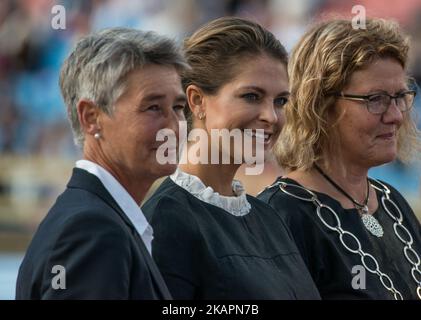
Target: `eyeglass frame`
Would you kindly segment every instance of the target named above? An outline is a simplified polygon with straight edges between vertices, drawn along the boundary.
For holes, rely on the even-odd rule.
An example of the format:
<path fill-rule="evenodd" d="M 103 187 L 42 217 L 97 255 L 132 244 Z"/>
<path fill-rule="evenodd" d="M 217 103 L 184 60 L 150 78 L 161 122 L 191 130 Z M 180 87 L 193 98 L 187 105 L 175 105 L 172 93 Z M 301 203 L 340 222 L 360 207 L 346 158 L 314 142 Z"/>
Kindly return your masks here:
<path fill-rule="evenodd" d="M 397 99 L 408 93 L 413 95 L 413 100 L 411 104 L 407 109 L 404 110 L 398 109 L 402 112 L 406 112 L 412 109 L 413 105 L 414 105 L 415 97 L 417 93 L 417 91 L 413 90 L 406 90 L 404 91 L 399 93 L 395 95 L 391 95 L 387 93 L 376 93 L 368 95 L 363 95 L 345 94 L 342 92 L 333 94 L 335 95 L 333 96 L 347 100 L 354 101 L 364 101 L 368 112 L 372 114 L 379 115 L 381 115 L 387 112 L 391 104 L 392 100 L 395 100 L 395 103 L 398 107 L 398 104 Z M 368 104 L 370 102 L 369 98 L 374 96 L 378 96 L 379 95 L 387 96 L 390 98 L 390 102 L 387 106 L 385 110 L 383 112 L 375 113 L 371 112 L 369 107 Z"/>

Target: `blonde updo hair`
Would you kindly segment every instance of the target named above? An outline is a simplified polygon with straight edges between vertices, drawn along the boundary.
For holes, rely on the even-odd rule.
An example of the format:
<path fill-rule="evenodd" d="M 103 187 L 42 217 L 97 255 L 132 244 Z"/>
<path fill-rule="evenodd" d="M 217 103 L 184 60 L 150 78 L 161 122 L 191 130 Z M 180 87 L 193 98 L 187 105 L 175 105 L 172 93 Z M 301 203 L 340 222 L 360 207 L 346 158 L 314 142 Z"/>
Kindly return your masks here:
<path fill-rule="evenodd" d="M 270 32 L 257 23 L 245 19 L 233 17 L 223 17 L 214 20 L 206 24 L 200 28 L 191 36 L 185 39 L 183 48 L 186 59 L 190 67 L 182 75 L 182 82 L 184 90 L 190 85 L 194 84 L 200 88 L 205 94 L 212 95 L 217 94 L 220 88 L 234 79 L 241 69 L 245 62 L 243 58 L 247 57 L 252 58 L 262 54 L 266 54 L 283 63 L 287 66 L 288 60 L 287 52 L 278 39 Z M 191 129 L 192 121 L 192 116 L 190 108 L 185 108 L 185 115 L 188 122 L 188 128 Z"/>

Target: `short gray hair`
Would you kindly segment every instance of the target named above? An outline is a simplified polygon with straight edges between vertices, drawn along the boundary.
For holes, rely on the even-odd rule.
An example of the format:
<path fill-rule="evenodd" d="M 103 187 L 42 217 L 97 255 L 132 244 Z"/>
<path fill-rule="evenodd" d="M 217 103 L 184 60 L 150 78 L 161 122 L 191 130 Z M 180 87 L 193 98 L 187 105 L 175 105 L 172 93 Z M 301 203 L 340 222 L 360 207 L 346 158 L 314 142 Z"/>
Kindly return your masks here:
<path fill-rule="evenodd" d="M 187 66 L 179 47 L 172 40 L 152 32 L 145 32 L 138 30 L 126 28 L 110 28 L 86 36 L 79 40 L 74 49 L 63 64 L 60 74 L 60 87 L 67 109 L 68 117 L 70 121 L 76 145 L 82 147 L 84 142 L 84 135 L 79 122 L 77 112 L 77 103 L 82 99 L 90 100 L 106 113 L 112 116 L 114 104 L 126 89 L 126 82 L 128 73 L 135 69 L 151 64 L 174 66 L 178 72 L 182 73 Z"/>

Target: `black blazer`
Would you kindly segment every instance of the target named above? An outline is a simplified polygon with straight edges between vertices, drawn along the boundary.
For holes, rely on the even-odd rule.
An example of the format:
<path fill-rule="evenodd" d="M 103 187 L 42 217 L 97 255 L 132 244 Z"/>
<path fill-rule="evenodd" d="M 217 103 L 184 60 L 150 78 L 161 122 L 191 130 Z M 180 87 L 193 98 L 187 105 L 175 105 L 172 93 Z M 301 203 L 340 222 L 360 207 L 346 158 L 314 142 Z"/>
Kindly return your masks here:
<path fill-rule="evenodd" d="M 75 168 L 65 191 L 61 194 L 37 230 L 20 267 L 16 287 L 16 299 L 171 299 L 170 294 L 156 266 L 139 235 L 130 221 L 97 177 L 81 169 Z M 52 283 L 57 283 L 57 276 L 64 274 L 60 271 L 51 272 L 56 264 L 65 268 L 65 281 L 58 281 L 66 289 L 54 289 Z"/>

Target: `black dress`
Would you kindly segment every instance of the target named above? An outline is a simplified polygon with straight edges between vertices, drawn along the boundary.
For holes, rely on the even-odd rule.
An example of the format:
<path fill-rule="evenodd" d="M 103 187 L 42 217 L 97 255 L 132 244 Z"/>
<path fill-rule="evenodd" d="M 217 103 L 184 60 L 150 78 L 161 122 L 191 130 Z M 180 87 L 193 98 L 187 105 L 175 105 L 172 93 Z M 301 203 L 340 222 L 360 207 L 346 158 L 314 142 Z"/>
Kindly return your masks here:
<path fill-rule="evenodd" d="M 235 216 L 218 207 L 200 200 L 168 178 L 145 204 L 142 209 L 154 229 L 154 239 L 152 245 L 152 254 L 172 294 L 175 299 L 320 299 L 320 296 L 284 222 L 270 206 L 250 196 L 246 197 L 252 207 L 251 211 L 243 216 Z"/>
<path fill-rule="evenodd" d="M 337 232 L 329 229 L 322 223 L 316 212 L 316 207 L 313 203 L 297 199 L 281 191 L 278 185 L 274 184 L 263 191 L 258 198 L 271 205 L 284 219 L 291 231 L 298 247 L 320 292 L 322 299 L 394 299 L 393 294 L 382 285 L 378 275 L 365 271 L 365 286 L 360 277 L 363 275 L 360 255 L 352 253 L 346 250 L 341 243 Z M 335 210 L 341 222 L 342 228 L 354 234 L 359 240 L 362 246 L 362 250 L 374 256 L 377 260 L 381 271 L 389 276 L 392 280 L 396 289 L 401 293 L 404 299 L 418 299 L 416 285 L 411 275 L 411 265 L 406 259 L 403 252 L 404 245 L 395 235 L 392 220 L 381 205 L 381 191 L 375 190 L 380 207 L 373 214 L 383 228 L 385 234 L 380 238 L 371 234 L 365 227 L 356 209 L 343 209 L 339 202 L 323 193 L 315 192 L 320 201 Z M 403 224 L 411 233 L 414 241 L 413 248 L 420 256 L 421 252 L 421 229 L 420 224 L 406 200 L 391 186 L 383 182 L 391 191 L 391 198 L 399 207 L 403 215 Z M 288 178 L 278 178 L 277 182 L 281 181 L 298 185 L 300 183 Z M 358 281 L 359 285 L 355 286 L 355 276 L 359 277 Z M 289 191 L 299 192 L 297 188 L 290 188 Z M 368 266 L 373 269 L 373 264 Z"/>

